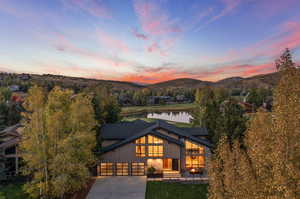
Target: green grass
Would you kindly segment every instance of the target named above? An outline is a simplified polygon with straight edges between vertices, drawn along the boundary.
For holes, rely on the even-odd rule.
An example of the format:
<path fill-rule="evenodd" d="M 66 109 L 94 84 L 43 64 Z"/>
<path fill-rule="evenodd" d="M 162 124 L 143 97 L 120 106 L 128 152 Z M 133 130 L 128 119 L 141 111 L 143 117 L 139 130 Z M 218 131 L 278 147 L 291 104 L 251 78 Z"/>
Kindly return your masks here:
<path fill-rule="evenodd" d="M 133 121 L 138 119 L 143 120 L 147 122 L 153 122 L 157 120 L 153 118 L 148 118 L 132 117 L 125 117 L 121 120 L 124 121 Z M 165 121 L 171 124 L 173 124 L 178 127 L 184 127 L 188 128 L 192 127 L 192 125 L 190 122 L 189 124 L 187 123 L 176 122 L 170 121 Z"/>
<path fill-rule="evenodd" d="M 150 112 L 171 111 L 186 111 L 194 109 L 196 106 L 196 104 L 190 103 L 188 104 L 174 104 L 166 105 L 148 106 L 139 106 L 123 107 L 122 110 L 121 114 L 125 116 L 131 115 L 133 114 L 137 114 Z"/>
<path fill-rule="evenodd" d="M 148 182 L 147 185 L 146 195 L 146 199 L 207 199 L 207 191 L 208 185 L 200 184 L 184 184 L 178 183 L 158 182 Z"/>
<path fill-rule="evenodd" d="M 0 186 L 0 199 L 29 199 L 29 197 L 22 189 L 22 185 L 24 184 L 9 184 L 11 185 Z"/>

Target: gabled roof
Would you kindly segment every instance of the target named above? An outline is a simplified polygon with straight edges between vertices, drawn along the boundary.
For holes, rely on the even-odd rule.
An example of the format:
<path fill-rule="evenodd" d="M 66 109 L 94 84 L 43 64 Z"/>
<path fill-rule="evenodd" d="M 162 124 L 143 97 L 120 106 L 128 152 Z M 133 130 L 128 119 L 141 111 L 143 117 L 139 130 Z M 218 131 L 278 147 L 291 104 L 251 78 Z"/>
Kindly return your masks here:
<path fill-rule="evenodd" d="M 0 137 L 9 138 L 2 143 L 0 143 L 0 148 L 5 148 L 16 145 L 20 140 L 20 136 L 21 136 L 19 132 L 19 128 L 24 127 L 20 124 L 18 124 L 8 127 L 0 132 Z"/>
<path fill-rule="evenodd" d="M 105 153 L 109 151 L 113 150 L 121 146 L 131 142 L 136 139 L 148 134 L 152 134 L 159 137 L 167 140 L 176 144 L 183 145 L 181 141 L 175 139 L 169 136 L 164 135 L 155 130 L 161 128 L 173 133 L 181 137 L 187 138 L 197 143 L 210 147 L 213 146 L 208 141 L 200 138 L 194 137 L 191 132 L 196 130 L 194 129 L 189 133 L 184 130 L 186 129 L 179 128 L 162 120 L 158 120 L 154 123 L 148 123 L 144 121 L 138 120 L 133 122 L 127 122 L 124 126 L 124 122 L 113 124 L 107 125 L 102 128 L 102 137 L 105 139 L 122 139 L 122 141 L 103 148 L 101 152 Z M 134 125 L 138 125 L 135 129 Z M 126 126 L 129 129 L 125 129 Z M 134 132 L 130 132 L 131 129 Z M 118 134 L 122 134 L 119 137 Z M 142 129 L 142 125 L 144 128 Z M 140 131 L 137 130 L 141 129 Z M 111 133 L 111 135 L 108 134 Z"/>
<path fill-rule="evenodd" d="M 199 127 L 195 127 L 191 128 L 182 127 L 179 129 L 181 129 L 190 135 L 195 136 L 208 136 L 208 132 L 206 128 Z"/>
<path fill-rule="evenodd" d="M 153 123 L 149 123 L 142 120 L 136 120 L 132 122 L 120 122 L 112 124 L 105 124 L 101 129 L 101 137 L 108 140 L 111 139 L 120 139 L 120 140 L 129 138 L 130 137 L 151 126 L 155 124 Z"/>

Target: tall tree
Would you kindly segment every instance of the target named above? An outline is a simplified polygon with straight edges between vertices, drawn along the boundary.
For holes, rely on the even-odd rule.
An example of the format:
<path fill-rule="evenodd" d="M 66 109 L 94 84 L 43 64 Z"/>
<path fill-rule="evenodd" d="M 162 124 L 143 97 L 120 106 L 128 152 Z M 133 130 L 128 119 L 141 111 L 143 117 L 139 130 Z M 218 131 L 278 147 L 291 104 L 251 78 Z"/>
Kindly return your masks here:
<path fill-rule="evenodd" d="M 121 109 L 116 98 L 112 95 L 107 87 L 97 87 L 94 92 L 94 96 L 93 101 L 95 111 L 96 119 L 97 120 L 99 124 L 110 123 L 114 123 L 120 120 L 121 120 L 121 115 L 120 117 Z"/>
<path fill-rule="evenodd" d="M 229 99 L 221 103 L 220 109 L 220 113 L 215 119 L 217 123 L 215 131 L 215 133 L 212 139 L 214 144 L 217 144 L 221 137 L 225 135 L 226 135 L 229 141 L 232 142 L 236 139 L 242 139 L 245 131 L 246 129 L 246 125 L 247 119 L 244 115 L 244 112 L 242 108 L 235 99 Z"/>
<path fill-rule="evenodd" d="M 12 101 L 11 98 L 12 94 L 10 90 L 7 88 L 0 88 L 0 130 L 2 130 L 7 127 L 18 123 L 21 119 L 21 107 L 20 103 Z"/>
<path fill-rule="evenodd" d="M 254 198 L 295 199 L 299 197 L 300 193 L 300 144 L 299 140 L 300 134 L 300 70 L 290 65 L 285 70 L 281 70 L 280 74 L 282 75 L 281 79 L 274 92 L 274 107 L 271 113 L 260 110 L 251 118 L 244 140 L 234 140 L 232 145 L 225 136 L 218 145 L 216 152 L 212 157 L 211 166 L 209 170 L 210 177 L 210 199 L 244 198 L 247 199 Z"/>
<path fill-rule="evenodd" d="M 275 63 L 277 70 L 281 71 L 291 67 L 295 67 L 295 63 L 293 62 L 291 53 L 289 49 L 290 48 L 286 48 L 282 55 L 275 61 Z"/>
<path fill-rule="evenodd" d="M 20 148 L 22 152 L 22 157 L 26 165 L 24 172 L 25 175 L 32 175 L 33 177 L 30 183 L 27 183 L 24 188 L 32 197 L 37 198 L 39 197 L 48 198 L 50 197 L 49 178 L 49 168 L 50 156 L 48 151 L 49 145 L 47 141 L 47 136 L 45 116 L 45 107 L 47 100 L 47 96 L 45 91 L 41 87 L 34 86 L 29 90 L 28 95 L 23 105 L 26 110 L 23 115 L 24 119 L 23 123 L 25 127 L 24 128 L 22 134 L 22 140 L 20 144 Z"/>
<path fill-rule="evenodd" d="M 198 102 L 198 107 L 193 111 L 192 115 L 193 117 L 192 122 L 194 126 L 198 126 L 205 127 L 208 131 L 209 139 L 213 145 L 217 145 L 218 141 L 222 136 L 227 135 L 230 140 L 237 138 L 242 137 L 245 130 L 246 119 L 243 114 L 243 111 L 236 101 L 229 98 L 228 94 L 225 90 L 221 89 L 213 90 L 209 88 L 205 88 L 202 93 L 197 95 L 201 95 Z"/>
<path fill-rule="evenodd" d="M 88 166 L 92 164 L 94 159 L 92 151 L 95 147 L 96 141 L 94 129 L 96 125 L 95 116 L 90 96 L 82 94 L 75 95 L 69 90 L 63 90 L 56 87 L 47 95 L 45 91 L 37 86 L 29 90 L 29 95 L 25 102 L 25 107 L 27 111 L 24 115 L 25 116 L 24 125 L 25 127 L 22 136 L 21 144 L 22 156 L 25 162 L 24 173 L 28 175 L 32 176 L 32 180 L 25 185 L 25 189 L 33 198 L 63 198 L 66 193 L 71 193 L 79 189 L 84 186 L 89 175 Z"/>

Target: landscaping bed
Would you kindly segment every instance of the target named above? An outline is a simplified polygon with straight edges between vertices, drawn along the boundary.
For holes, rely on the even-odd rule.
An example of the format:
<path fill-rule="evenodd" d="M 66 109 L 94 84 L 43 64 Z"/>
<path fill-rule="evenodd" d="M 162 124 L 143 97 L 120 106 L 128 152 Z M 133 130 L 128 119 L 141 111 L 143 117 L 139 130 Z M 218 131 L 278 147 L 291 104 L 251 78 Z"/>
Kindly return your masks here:
<path fill-rule="evenodd" d="M 66 198 L 71 199 L 86 199 L 87 196 L 91 188 L 95 182 L 96 180 L 96 178 L 91 178 L 87 183 L 87 185 L 85 187 L 78 191 L 73 194 L 71 195 L 73 196 L 69 196 Z"/>
<path fill-rule="evenodd" d="M 208 185 L 206 184 L 185 184 L 181 183 L 165 182 L 147 182 L 146 197 L 146 199 L 207 199 L 207 193 Z"/>

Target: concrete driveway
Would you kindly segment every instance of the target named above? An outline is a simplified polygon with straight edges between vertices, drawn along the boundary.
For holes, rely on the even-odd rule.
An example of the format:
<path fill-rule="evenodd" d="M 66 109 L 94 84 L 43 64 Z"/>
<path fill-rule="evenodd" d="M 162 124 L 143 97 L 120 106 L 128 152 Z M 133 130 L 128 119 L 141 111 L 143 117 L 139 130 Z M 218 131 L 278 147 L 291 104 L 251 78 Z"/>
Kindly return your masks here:
<path fill-rule="evenodd" d="M 99 177 L 91 189 L 87 197 L 87 199 L 144 199 L 145 197 L 146 185 L 146 177 L 144 176 L 115 176 L 111 177 Z"/>

